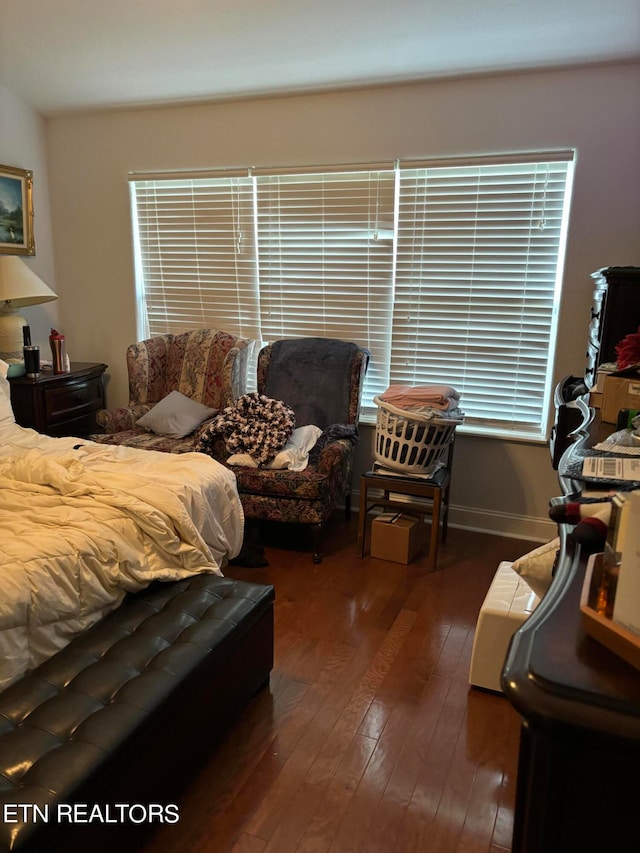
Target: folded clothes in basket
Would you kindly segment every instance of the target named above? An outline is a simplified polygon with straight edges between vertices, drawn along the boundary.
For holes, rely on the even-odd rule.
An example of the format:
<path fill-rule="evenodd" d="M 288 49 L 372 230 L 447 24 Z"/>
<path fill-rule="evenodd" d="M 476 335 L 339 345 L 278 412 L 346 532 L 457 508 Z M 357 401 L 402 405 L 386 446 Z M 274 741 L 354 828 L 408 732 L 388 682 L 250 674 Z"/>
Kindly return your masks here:
<path fill-rule="evenodd" d="M 442 412 L 448 412 L 459 407 L 460 395 L 456 388 L 446 385 L 427 385 L 417 386 L 391 385 L 379 398 L 397 407 L 411 410 L 429 408 Z"/>

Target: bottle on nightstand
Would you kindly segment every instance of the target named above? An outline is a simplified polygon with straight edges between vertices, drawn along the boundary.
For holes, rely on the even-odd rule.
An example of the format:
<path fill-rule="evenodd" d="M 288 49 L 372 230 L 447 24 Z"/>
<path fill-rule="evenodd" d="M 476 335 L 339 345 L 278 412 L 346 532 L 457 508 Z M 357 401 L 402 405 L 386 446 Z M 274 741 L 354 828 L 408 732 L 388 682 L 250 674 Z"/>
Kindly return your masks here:
<path fill-rule="evenodd" d="M 52 355 L 52 365 L 54 374 L 60 374 L 66 372 L 65 367 L 65 337 L 55 329 L 51 327 L 51 333 L 49 338 Z"/>

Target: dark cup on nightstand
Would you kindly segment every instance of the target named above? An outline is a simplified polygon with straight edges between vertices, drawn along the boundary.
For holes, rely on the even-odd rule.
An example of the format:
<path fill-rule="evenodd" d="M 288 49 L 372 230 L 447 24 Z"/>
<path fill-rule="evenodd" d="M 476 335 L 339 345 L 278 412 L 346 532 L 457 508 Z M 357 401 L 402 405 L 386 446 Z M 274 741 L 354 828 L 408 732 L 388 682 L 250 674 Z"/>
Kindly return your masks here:
<path fill-rule="evenodd" d="M 40 353 L 39 346 L 32 345 L 23 347 L 23 351 L 25 366 L 25 373 L 28 378 L 38 378 L 40 371 Z"/>

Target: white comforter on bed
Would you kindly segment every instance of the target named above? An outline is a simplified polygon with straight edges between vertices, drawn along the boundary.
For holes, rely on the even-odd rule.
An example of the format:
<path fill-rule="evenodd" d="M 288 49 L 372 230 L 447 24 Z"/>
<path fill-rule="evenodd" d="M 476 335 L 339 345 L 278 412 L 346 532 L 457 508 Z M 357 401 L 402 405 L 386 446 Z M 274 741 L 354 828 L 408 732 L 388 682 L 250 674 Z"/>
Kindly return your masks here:
<path fill-rule="evenodd" d="M 220 573 L 224 557 L 234 557 L 241 549 L 244 519 L 233 473 L 204 454 L 171 454 L 97 444 L 77 438 L 50 438 L 6 421 L 0 422 L 0 689 L 62 648 L 75 636 L 120 604 L 126 592 L 140 590 L 154 579 L 175 580 L 201 572 Z"/>

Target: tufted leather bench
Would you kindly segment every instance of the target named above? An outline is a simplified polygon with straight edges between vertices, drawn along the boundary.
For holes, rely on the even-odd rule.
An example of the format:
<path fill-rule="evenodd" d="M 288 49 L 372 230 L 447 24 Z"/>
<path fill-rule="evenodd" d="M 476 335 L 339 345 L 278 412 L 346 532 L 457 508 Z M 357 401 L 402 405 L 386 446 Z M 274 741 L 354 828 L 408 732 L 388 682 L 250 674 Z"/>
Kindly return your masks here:
<path fill-rule="evenodd" d="M 236 581 L 212 575 L 201 575 L 174 583 L 155 583 L 140 593 L 128 596 L 121 606 L 50 659 L 0 693 L 0 851 L 88 849 L 91 828 L 114 841 L 111 826 L 57 821 L 59 804 L 134 803 L 171 803 L 168 797 L 182 785 L 222 730 L 256 691 L 268 682 L 273 660 L 273 587 Z M 15 804 L 37 806 L 40 811 L 15 810 Z"/>

